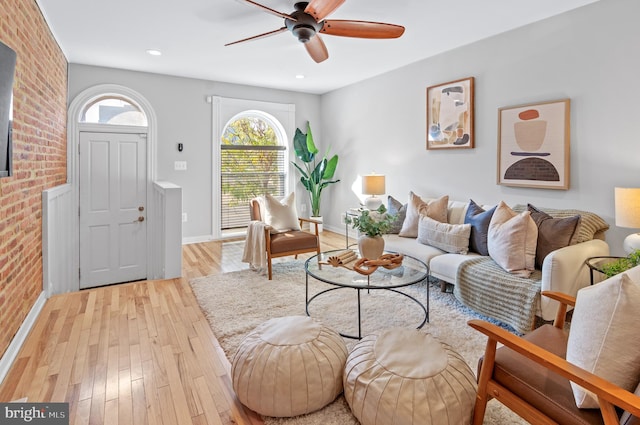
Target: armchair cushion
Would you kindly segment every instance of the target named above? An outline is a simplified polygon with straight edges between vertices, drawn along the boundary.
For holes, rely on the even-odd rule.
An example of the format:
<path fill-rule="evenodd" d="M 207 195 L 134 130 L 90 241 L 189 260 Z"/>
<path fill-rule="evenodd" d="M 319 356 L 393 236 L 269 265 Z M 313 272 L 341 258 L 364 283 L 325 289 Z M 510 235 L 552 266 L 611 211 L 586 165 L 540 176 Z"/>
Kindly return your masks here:
<path fill-rule="evenodd" d="M 300 226 L 297 212 L 295 204 L 295 193 L 292 192 L 280 201 L 268 193 L 264 197 L 264 214 L 263 218 L 265 223 L 269 225 L 279 232 L 291 230 L 300 230 Z"/>
<path fill-rule="evenodd" d="M 567 350 L 567 361 L 607 380 L 628 391 L 634 391 L 640 376 L 640 339 L 637 334 L 637 324 L 640 320 L 640 284 L 633 282 L 626 273 L 622 273 L 593 286 L 587 287 L 578 291 Z M 582 408 L 598 408 L 598 402 L 595 395 L 572 382 L 573 393 L 577 405 Z"/>
<path fill-rule="evenodd" d="M 496 350 L 495 364 L 492 378 L 500 384 L 560 424 L 582 423 L 587 424 L 602 423 L 601 415 L 599 410 L 586 410 L 577 408 L 573 398 L 569 380 L 531 360 L 514 352 L 508 348 L 503 347 Z M 544 325 L 532 332 L 522 337 L 528 341 L 560 357 L 565 358 L 568 333 L 551 325 Z M 483 361 L 481 357 L 478 368 L 478 375 Z"/>
<path fill-rule="evenodd" d="M 271 235 L 271 251 L 272 255 L 281 254 L 281 253 L 299 251 L 307 251 L 314 250 L 318 245 L 318 239 L 316 235 L 305 231 L 287 231 Z"/>

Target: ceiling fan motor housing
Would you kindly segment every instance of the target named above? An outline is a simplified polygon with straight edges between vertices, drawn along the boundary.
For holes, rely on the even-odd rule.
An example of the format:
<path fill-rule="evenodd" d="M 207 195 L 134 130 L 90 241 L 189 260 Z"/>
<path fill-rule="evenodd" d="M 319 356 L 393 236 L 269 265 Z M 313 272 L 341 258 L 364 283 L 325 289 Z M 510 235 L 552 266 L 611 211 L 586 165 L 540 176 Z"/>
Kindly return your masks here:
<path fill-rule="evenodd" d="M 304 12 L 304 11 L 308 4 L 307 2 L 299 2 L 294 5 L 296 10 L 289 15 L 296 20 L 285 19 L 285 25 L 296 37 L 300 42 L 305 43 L 309 41 L 313 36 L 322 29 L 324 23 L 318 23 L 311 15 Z"/>

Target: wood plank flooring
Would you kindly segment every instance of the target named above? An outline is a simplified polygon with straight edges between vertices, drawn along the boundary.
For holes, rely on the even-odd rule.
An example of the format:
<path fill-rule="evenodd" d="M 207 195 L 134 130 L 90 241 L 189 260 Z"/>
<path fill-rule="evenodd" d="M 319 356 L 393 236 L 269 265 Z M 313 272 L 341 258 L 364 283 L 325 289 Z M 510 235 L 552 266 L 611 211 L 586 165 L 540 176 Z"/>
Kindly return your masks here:
<path fill-rule="evenodd" d="M 0 388 L 0 402 L 26 398 L 30 402 L 69 402 L 70 424 L 149 425 L 254 425 L 263 423 L 258 415 L 246 409 L 237 401 L 230 380 L 230 365 L 199 307 L 188 282 L 192 278 L 247 268 L 247 264 L 241 263 L 242 241 L 218 242 L 184 245 L 183 250 L 183 277 L 178 279 L 129 283 L 86 290 L 52 297 L 47 301 L 30 334 Z M 322 250 L 344 248 L 344 235 L 324 231 L 321 237 Z M 286 262 L 292 258 L 277 259 Z"/>

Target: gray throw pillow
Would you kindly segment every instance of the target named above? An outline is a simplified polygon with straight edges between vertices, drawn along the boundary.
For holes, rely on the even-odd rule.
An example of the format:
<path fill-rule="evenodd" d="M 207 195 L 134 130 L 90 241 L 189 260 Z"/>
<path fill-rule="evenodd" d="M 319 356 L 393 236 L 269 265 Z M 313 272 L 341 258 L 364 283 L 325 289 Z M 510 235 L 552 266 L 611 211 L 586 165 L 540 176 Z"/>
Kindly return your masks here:
<path fill-rule="evenodd" d="M 389 214 L 394 215 L 396 217 L 392 224 L 390 230 L 386 233 L 393 234 L 398 234 L 402 228 L 402 226 L 406 216 L 407 204 L 403 204 L 397 200 L 393 197 L 389 195 L 388 198 L 388 204 L 387 209 Z"/>
<path fill-rule="evenodd" d="M 541 269 L 545 257 L 553 251 L 576 243 L 578 233 L 577 231 L 581 222 L 581 215 L 576 215 L 571 217 L 561 218 L 555 218 L 528 203 L 527 208 L 531 212 L 531 216 L 538 228 L 538 235 L 536 251 L 535 268 Z"/>
<path fill-rule="evenodd" d="M 464 224 L 471 224 L 471 233 L 469 241 L 469 250 L 484 256 L 488 256 L 489 254 L 487 244 L 488 234 L 488 230 L 490 222 L 496 207 L 491 208 L 490 210 L 486 211 L 472 200 L 471 199 L 465 215 Z"/>

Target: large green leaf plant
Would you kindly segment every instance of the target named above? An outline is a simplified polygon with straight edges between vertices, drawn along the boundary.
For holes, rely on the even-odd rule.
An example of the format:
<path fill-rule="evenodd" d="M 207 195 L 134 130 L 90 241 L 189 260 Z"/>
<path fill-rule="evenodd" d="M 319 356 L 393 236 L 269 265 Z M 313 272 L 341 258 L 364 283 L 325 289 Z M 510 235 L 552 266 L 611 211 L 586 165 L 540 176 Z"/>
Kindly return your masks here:
<path fill-rule="evenodd" d="M 331 184 L 339 182 L 339 179 L 333 180 L 338 162 L 338 155 L 334 155 L 327 160 L 328 150 L 322 159 L 318 159 L 318 150 L 315 145 L 312 134 L 310 124 L 307 122 L 307 134 L 303 133 L 298 127 L 293 140 L 295 155 L 302 162 L 302 166 L 293 161 L 292 163 L 301 174 L 300 181 L 307 191 L 308 191 L 311 205 L 311 215 L 315 217 L 320 216 L 320 209 L 321 195 L 324 188 Z"/>

